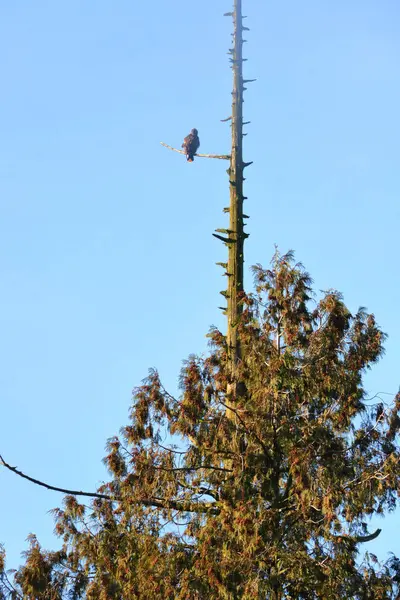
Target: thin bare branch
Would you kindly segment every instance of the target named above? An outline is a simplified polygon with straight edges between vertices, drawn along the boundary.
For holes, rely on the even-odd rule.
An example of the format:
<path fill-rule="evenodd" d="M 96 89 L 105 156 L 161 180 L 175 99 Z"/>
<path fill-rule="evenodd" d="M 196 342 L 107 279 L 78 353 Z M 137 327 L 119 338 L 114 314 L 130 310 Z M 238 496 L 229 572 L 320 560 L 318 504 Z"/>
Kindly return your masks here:
<path fill-rule="evenodd" d="M 172 500 L 168 500 L 161 498 L 153 498 L 151 499 L 133 499 L 132 501 L 134 504 L 164 509 L 169 509 L 186 512 L 218 514 L 221 511 L 211 503 L 197 502 L 184 502 Z M 112 496 L 95 492 L 86 492 L 56 487 L 26 475 L 15 467 L 13 467 L 6 462 L 0 454 L 0 463 L 6 468 L 21 477 L 37 485 L 53 491 L 55 491 L 74 496 L 82 496 L 102 499 L 114 502 L 123 500 L 121 496 Z"/>
<path fill-rule="evenodd" d="M 53 491 L 55 491 L 75 496 L 83 496 L 103 499 L 113 501 L 118 500 L 118 498 L 114 497 L 104 494 L 92 492 L 88 492 L 73 490 L 66 489 L 54 486 L 51 485 L 31 477 L 25 474 L 21 471 L 14 467 L 13 467 L 6 462 L 0 454 L 0 463 L 6 468 L 12 472 L 29 481 L 37 485 Z"/>
<path fill-rule="evenodd" d="M 193 155 L 197 157 L 208 158 L 217 159 L 230 160 L 230 155 L 226 155 L 206 154 L 197 153 Z M 171 150 L 180 154 L 184 155 L 187 153 L 183 150 L 177 149 L 163 142 L 160 142 L 161 145 Z"/>
<path fill-rule="evenodd" d="M 333 536 L 337 539 L 341 539 L 341 538 L 353 540 L 357 543 L 365 543 L 373 540 L 377 538 L 380 534 L 382 530 L 378 528 L 374 533 L 364 536 L 353 536 L 345 534 L 337 535 L 339 536 Z"/>
<path fill-rule="evenodd" d="M 198 466 L 188 467 L 183 467 L 167 468 L 158 466 L 153 469 L 168 472 L 187 472 L 202 470 L 211 470 L 223 472 L 232 472 L 232 470 L 227 468 L 221 467 L 217 467 L 209 465 L 200 465 Z"/>
<path fill-rule="evenodd" d="M 184 455 L 188 453 L 188 450 L 184 451 L 179 451 L 173 448 L 171 448 L 164 446 L 160 443 L 154 440 L 153 440 L 156 445 L 162 449 L 168 452 L 180 455 Z"/>
<path fill-rule="evenodd" d="M 377 538 L 380 534 L 382 530 L 378 528 L 375 532 L 369 535 L 363 536 L 356 536 L 355 540 L 356 540 L 357 543 L 363 543 L 371 541 Z"/>

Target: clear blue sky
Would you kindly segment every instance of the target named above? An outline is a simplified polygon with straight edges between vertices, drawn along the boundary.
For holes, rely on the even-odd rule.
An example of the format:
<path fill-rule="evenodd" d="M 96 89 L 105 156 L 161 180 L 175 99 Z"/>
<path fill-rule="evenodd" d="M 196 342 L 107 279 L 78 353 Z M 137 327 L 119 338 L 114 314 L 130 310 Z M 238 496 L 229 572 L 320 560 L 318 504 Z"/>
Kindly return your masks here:
<path fill-rule="evenodd" d="M 229 152 L 229 126 L 219 121 L 230 114 L 231 73 L 227 60 L 232 22 L 221 15 L 231 8 L 230 0 L 132 2 L 128 0 L 0 2 L 0 274 L 0 381 L 1 399 L 0 450 L 6 459 L 31 475 L 56 485 L 93 490 L 105 475 L 101 461 L 106 440 L 126 424 L 132 389 L 146 375 L 148 367 L 157 366 L 167 386 L 174 390 L 182 358 L 206 348 L 205 334 L 211 324 L 225 326 L 217 308 L 224 282 L 214 262 L 225 259 L 225 248 L 210 235 L 228 222 L 221 211 L 229 199 L 224 162 L 199 159 L 192 164 L 158 145 L 162 140 L 177 147 L 191 127 L 198 127 L 203 152 Z M 314 278 L 316 289 L 341 289 L 351 310 L 366 305 L 389 335 L 386 356 L 367 378 L 368 391 L 396 393 L 400 380 L 399 264 L 400 6 L 397 0 L 286 1 L 242 0 L 249 24 L 246 76 L 259 78 L 248 90 L 244 109 L 251 123 L 244 156 L 255 163 L 248 171 L 246 212 L 251 215 L 245 263 L 269 262 L 276 242 L 283 252 L 292 247 Z M 54 546 L 53 521 L 46 511 L 60 504 L 63 496 L 36 487 L 0 469 L 0 540 L 7 545 L 10 567 L 17 565 L 28 532 L 36 532 L 45 546 Z M 396 515 L 380 524 L 385 529 L 379 540 L 367 548 L 385 555 L 388 550 L 400 550 L 397 532 L 400 519 Z"/>

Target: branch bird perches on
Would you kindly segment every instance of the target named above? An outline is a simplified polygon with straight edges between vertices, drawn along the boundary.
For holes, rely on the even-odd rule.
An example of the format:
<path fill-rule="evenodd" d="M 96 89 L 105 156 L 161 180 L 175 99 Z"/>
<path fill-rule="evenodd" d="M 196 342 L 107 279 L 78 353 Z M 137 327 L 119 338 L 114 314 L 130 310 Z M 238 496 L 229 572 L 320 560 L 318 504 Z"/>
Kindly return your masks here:
<path fill-rule="evenodd" d="M 220 159 L 225 160 L 230 160 L 230 155 L 205 154 L 199 153 L 195 153 L 194 156 L 204 158 Z M 171 150 L 180 154 L 184 155 L 186 154 L 184 150 L 181 150 L 173 147 L 163 142 L 160 142 L 161 145 Z"/>

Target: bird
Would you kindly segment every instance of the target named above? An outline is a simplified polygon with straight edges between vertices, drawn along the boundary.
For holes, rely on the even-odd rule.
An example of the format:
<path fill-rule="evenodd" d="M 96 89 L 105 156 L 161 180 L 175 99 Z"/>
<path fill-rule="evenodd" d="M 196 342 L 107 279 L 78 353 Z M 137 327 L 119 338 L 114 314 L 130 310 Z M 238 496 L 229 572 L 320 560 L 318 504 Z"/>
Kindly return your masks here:
<path fill-rule="evenodd" d="M 194 157 L 200 145 L 200 141 L 198 135 L 198 129 L 193 128 L 189 134 L 185 137 L 182 146 L 184 150 L 188 162 L 194 162 Z"/>

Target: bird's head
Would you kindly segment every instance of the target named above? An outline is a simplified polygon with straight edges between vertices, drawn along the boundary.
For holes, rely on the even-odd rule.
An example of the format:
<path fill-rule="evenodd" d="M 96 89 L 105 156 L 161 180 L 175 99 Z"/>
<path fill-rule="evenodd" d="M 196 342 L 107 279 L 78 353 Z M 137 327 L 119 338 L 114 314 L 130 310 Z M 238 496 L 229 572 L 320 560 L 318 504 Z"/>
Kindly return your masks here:
<path fill-rule="evenodd" d="M 194 127 L 191 131 L 191 135 L 192 134 L 197 136 L 198 134 L 198 130 L 195 128 Z"/>

